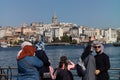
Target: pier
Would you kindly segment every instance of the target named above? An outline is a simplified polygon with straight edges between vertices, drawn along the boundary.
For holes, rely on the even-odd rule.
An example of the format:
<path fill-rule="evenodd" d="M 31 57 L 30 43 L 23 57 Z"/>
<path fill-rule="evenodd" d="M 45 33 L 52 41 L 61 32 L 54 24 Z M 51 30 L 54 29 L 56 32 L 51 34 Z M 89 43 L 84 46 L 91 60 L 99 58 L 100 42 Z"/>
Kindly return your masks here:
<path fill-rule="evenodd" d="M 4 68 L 0 67 L 0 80 L 16 80 L 18 75 L 17 67 L 12 67 Z M 120 68 L 112 68 L 110 69 L 109 70 L 110 80 L 120 80 Z M 72 74 L 73 72 L 74 79 L 75 77 L 77 78 L 73 80 L 77 80 L 81 78 L 77 75 L 76 70 L 71 70 Z"/>

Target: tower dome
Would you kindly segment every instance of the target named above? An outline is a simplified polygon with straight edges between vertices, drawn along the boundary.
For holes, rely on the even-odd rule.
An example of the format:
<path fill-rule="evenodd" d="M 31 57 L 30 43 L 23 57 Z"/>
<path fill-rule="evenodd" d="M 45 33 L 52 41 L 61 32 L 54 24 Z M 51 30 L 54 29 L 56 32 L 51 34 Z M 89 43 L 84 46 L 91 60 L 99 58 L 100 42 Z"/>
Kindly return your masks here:
<path fill-rule="evenodd" d="M 52 23 L 54 24 L 58 24 L 57 18 L 58 17 L 54 14 L 52 18 Z"/>

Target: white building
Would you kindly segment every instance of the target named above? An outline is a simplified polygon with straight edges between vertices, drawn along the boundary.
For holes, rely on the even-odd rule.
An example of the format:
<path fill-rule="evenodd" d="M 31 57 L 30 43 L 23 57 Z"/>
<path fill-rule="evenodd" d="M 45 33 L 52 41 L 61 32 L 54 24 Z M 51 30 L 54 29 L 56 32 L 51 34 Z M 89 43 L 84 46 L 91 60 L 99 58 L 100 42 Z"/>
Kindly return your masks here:
<path fill-rule="evenodd" d="M 82 27 L 81 25 L 79 28 L 78 26 L 78 33 L 80 37 L 80 34 L 84 33 L 83 32 Z"/>
<path fill-rule="evenodd" d="M 109 28 L 105 31 L 106 43 L 112 43 L 117 41 L 117 31 L 113 29 Z"/>
<path fill-rule="evenodd" d="M 53 26 L 55 27 L 51 27 L 52 33 L 52 37 L 58 37 L 60 41 L 61 39 L 61 38 L 63 35 L 63 28 L 58 26 Z"/>
<path fill-rule="evenodd" d="M 84 34 L 88 36 L 87 40 L 88 39 L 89 39 L 90 36 L 91 38 L 91 40 L 95 40 L 97 38 L 98 34 L 97 30 L 94 28 L 85 27 L 83 33 Z"/>
<path fill-rule="evenodd" d="M 6 26 L 5 32 L 5 36 L 13 36 L 14 30 L 15 29 L 9 26 L 7 28 Z"/>
<path fill-rule="evenodd" d="M 0 31 L 0 38 L 4 37 L 5 35 L 6 30 L 1 28 Z"/>

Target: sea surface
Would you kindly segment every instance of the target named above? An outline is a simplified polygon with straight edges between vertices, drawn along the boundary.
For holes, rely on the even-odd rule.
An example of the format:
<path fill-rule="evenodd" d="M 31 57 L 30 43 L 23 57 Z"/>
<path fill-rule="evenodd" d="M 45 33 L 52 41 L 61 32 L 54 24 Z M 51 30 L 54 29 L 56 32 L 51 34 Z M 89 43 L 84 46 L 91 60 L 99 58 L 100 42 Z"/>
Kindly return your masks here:
<path fill-rule="evenodd" d="M 67 46 L 45 46 L 47 56 L 48 56 L 53 67 L 56 68 L 58 66 L 60 57 L 63 55 L 67 56 L 68 58 L 69 59 L 75 63 L 77 63 L 83 51 L 84 47 L 79 45 L 69 45 Z M 18 52 L 21 48 L 19 47 L 9 47 L 7 48 L 0 48 L 0 67 L 9 67 L 7 66 L 13 67 L 17 67 L 16 57 Z M 105 45 L 105 49 L 104 50 L 106 54 L 110 57 L 111 68 L 120 68 L 120 47 L 115 47 L 111 45 Z M 117 74 L 113 71 L 110 71 L 110 75 L 111 73 L 113 74 Z M 96 55 L 95 51 L 93 54 L 94 55 Z M 118 80 L 116 79 L 111 79 L 114 80 Z"/>

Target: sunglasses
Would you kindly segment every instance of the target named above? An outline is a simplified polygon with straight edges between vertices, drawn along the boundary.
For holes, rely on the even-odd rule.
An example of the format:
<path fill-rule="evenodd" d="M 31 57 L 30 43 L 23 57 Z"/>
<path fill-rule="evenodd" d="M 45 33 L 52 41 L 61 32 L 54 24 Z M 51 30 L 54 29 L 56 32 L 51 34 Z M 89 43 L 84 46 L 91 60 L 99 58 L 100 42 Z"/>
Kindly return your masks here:
<path fill-rule="evenodd" d="M 101 46 L 96 46 L 93 48 L 101 48 Z"/>

